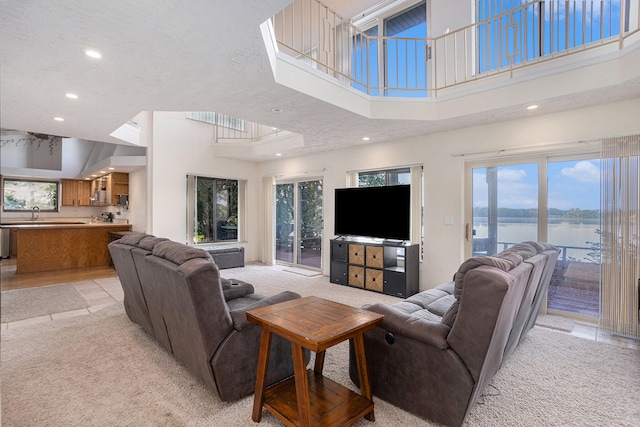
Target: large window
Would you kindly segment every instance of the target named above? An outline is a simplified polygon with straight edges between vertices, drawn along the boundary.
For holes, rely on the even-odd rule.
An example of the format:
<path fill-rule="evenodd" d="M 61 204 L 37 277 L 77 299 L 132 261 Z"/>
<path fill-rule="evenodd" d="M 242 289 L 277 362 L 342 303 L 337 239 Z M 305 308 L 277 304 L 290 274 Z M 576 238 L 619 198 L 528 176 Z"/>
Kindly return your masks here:
<path fill-rule="evenodd" d="M 29 180 L 5 178 L 3 181 L 3 211 L 29 211 L 36 208 L 43 212 L 58 212 L 59 181 Z"/>
<path fill-rule="evenodd" d="M 244 196 L 244 181 L 200 176 L 187 175 L 188 201 L 188 231 L 190 243 L 213 243 L 235 241 L 239 241 L 242 234 L 242 221 L 241 214 L 243 210 L 241 206 Z"/>
<path fill-rule="evenodd" d="M 620 34 L 620 26 L 621 7 L 629 7 L 629 0 L 599 0 L 577 1 L 553 0 L 538 1 L 530 0 L 477 0 L 478 44 L 478 66 L 481 73 L 524 62 L 589 44 Z"/>
<path fill-rule="evenodd" d="M 472 255 L 493 255 L 519 242 L 531 240 L 548 242 L 560 248 L 561 252 L 548 289 L 547 309 L 587 318 L 597 318 L 599 314 L 600 282 L 600 160 L 591 158 L 577 159 L 545 159 L 528 163 L 492 164 L 474 166 L 469 171 L 472 175 L 472 218 L 469 238 L 472 242 Z"/>
<path fill-rule="evenodd" d="M 428 95 L 426 91 L 427 85 L 427 50 L 426 39 L 427 35 L 426 14 L 426 3 L 422 2 L 410 9 L 384 20 L 385 50 L 385 84 L 387 96 L 403 96 L 424 97 Z"/>
<path fill-rule="evenodd" d="M 364 187 L 384 186 L 393 185 L 407 185 L 411 184 L 411 173 L 409 168 L 404 168 L 402 169 L 398 169 L 374 171 L 362 172 L 358 173 L 358 187 Z"/>
<path fill-rule="evenodd" d="M 416 97 L 427 97 L 427 43 L 426 2 L 420 2 L 406 9 L 394 14 L 381 15 L 371 22 L 352 38 L 352 76 L 356 81 L 368 83 L 368 88 L 356 83 L 352 87 L 373 95 Z M 385 64 L 379 63 L 381 58 Z"/>

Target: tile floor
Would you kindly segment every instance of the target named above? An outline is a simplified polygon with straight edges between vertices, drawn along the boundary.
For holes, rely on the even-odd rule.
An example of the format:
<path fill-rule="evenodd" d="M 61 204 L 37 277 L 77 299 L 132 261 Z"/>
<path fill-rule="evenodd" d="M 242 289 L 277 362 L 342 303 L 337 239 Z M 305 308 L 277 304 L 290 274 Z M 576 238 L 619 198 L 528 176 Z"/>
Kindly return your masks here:
<path fill-rule="evenodd" d="M 89 308 L 58 313 L 12 322 L 2 323 L 0 329 L 7 329 L 60 319 L 84 315 L 96 312 L 115 303 L 123 302 L 124 294 L 119 279 L 115 277 L 82 281 L 72 283 L 87 301 L 89 305 Z"/>
<path fill-rule="evenodd" d="M 32 318 L 14 322 L 2 323 L 1 329 L 9 329 L 31 324 L 84 315 L 96 312 L 115 303 L 122 303 L 124 299 L 124 294 L 118 277 L 100 278 L 72 283 L 89 303 L 89 307 L 85 309 L 77 310 Z M 640 341 L 612 335 L 598 329 L 596 325 L 575 321 L 572 332 L 561 332 L 578 337 L 603 342 L 625 348 L 640 349 Z"/>

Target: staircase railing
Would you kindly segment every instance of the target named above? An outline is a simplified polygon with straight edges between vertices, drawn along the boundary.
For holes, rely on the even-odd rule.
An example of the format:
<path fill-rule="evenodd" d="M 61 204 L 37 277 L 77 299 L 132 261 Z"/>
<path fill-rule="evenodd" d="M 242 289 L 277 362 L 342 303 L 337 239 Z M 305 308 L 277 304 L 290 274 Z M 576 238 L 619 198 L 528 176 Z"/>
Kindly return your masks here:
<path fill-rule="evenodd" d="M 407 96 L 416 97 L 437 96 L 439 91 L 498 74 L 511 73 L 520 68 L 605 45 L 616 44 L 622 50 L 626 39 L 640 31 L 640 10 L 637 0 L 533 0 L 519 7 L 499 12 L 488 13 L 478 8 L 476 13 L 480 19 L 466 27 L 432 38 L 403 38 L 372 35 L 358 28 L 327 6 L 316 0 L 295 0 L 290 5 L 272 18 L 273 26 L 279 50 L 324 73 L 356 89 L 373 96 Z"/>

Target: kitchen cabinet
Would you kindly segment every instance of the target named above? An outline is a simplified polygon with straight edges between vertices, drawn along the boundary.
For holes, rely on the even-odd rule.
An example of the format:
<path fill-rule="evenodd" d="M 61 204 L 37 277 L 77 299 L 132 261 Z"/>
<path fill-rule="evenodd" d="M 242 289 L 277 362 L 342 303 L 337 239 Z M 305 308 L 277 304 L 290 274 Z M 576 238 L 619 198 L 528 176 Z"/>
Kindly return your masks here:
<path fill-rule="evenodd" d="M 91 181 L 80 180 L 62 179 L 62 206 L 91 206 Z"/>
<path fill-rule="evenodd" d="M 11 230 L 15 232 L 13 241 L 17 243 L 16 268 L 16 274 L 25 273 L 100 266 L 108 266 L 111 261 L 108 246 L 110 233 L 130 231 L 132 226 L 128 224 L 96 223 L 85 223 L 83 224 L 33 224 L 11 226 Z"/>
<path fill-rule="evenodd" d="M 111 173 L 111 205 L 118 205 L 120 200 L 120 196 L 125 196 L 128 201 L 129 187 L 129 173 Z"/>
<path fill-rule="evenodd" d="M 129 174 L 115 172 L 103 176 L 92 181 L 91 186 L 91 193 L 94 200 L 93 203 L 94 206 L 105 206 L 122 204 L 120 199 L 123 195 L 124 200 L 128 200 L 129 184 Z"/>

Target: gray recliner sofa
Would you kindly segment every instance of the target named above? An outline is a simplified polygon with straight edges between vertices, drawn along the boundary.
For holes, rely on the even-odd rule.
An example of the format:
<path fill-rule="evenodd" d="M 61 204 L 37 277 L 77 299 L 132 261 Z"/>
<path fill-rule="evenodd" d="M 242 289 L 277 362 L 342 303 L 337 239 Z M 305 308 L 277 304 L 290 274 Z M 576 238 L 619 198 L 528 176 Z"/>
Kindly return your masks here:
<path fill-rule="evenodd" d="M 242 283 L 234 285 L 232 280 L 223 287 L 218 268 L 209 253 L 204 250 L 148 235 L 130 235 L 108 244 L 125 293 L 125 307 L 130 318 L 140 325 L 223 401 L 233 400 L 254 392 L 261 329 L 246 320 L 247 310 L 299 298 L 298 294 L 287 291 L 270 297 L 254 294 L 252 286 Z M 271 344 L 271 353 L 267 382 L 272 384 L 293 375 L 290 342 L 275 336 Z"/>
<path fill-rule="evenodd" d="M 385 315 L 382 326 L 365 333 L 364 338 L 372 392 L 376 396 L 414 414 L 445 425 L 461 426 L 469 412 L 502 364 L 534 323 L 559 253 L 558 249 L 550 245 L 533 242 L 525 242 L 493 256 L 472 257 L 463 262 L 456 273 L 453 281 L 419 293 L 393 305 L 381 304 L 366 305 L 362 308 Z M 350 357 L 350 378 L 358 385 L 357 367 L 351 348 Z"/>

